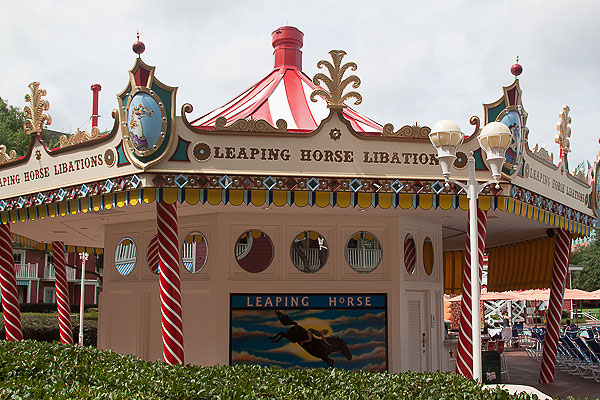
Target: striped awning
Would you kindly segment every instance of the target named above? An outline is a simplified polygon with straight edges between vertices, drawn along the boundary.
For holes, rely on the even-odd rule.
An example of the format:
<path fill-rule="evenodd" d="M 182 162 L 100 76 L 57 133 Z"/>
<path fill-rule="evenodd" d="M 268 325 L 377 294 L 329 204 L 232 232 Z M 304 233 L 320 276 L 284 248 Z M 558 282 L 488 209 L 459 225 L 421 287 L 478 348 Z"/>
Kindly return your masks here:
<path fill-rule="evenodd" d="M 179 188 L 146 188 L 123 192 L 69 200 L 2 212 L 0 218 L 2 223 L 42 219 L 72 214 L 83 213 L 158 201 L 164 201 L 169 204 L 178 203 L 219 205 L 219 204 L 267 206 L 298 206 L 339 207 L 421 209 L 437 209 L 448 210 L 453 209 L 468 210 L 468 199 L 463 194 L 398 193 L 384 192 L 380 193 L 358 192 L 301 191 L 265 190 Z M 575 236 L 590 236 L 591 226 L 539 208 L 512 198 L 498 196 L 479 196 L 478 207 L 483 210 L 502 210 L 518 216 L 540 222 L 549 226 L 568 230 Z"/>
<path fill-rule="evenodd" d="M 45 251 L 52 252 L 52 243 L 47 243 L 39 242 L 21 235 L 15 233 L 11 233 L 13 243 L 24 247 L 41 251 Z M 71 253 L 78 252 L 76 253 L 84 252 L 84 251 L 90 254 L 94 254 L 99 255 L 103 253 L 103 248 L 90 247 L 86 246 L 66 245 L 66 252 Z"/>
<path fill-rule="evenodd" d="M 554 262 L 554 250 L 556 237 L 545 237 L 497 247 L 489 249 L 488 274 L 488 290 L 498 292 L 513 290 L 524 290 L 550 287 Z"/>
<path fill-rule="evenodd" d="M 278 119 L 286 120 L 289 132 L 313 132 L 330 113 L 326 102 L 319 97 L 317 103 L 310 100 L 311 93 L 319 87 L 314 84 L 311 79 L 295 67 L 287 65 L 275 69 L 267 76 L 222 106 L 197 119 L 191 121 L 191 125 L 200 129 L 213 129 L 218 118 L 223 116 L 227 119 L 228 125 L 239 119 L 263 119 L 274 127 Z M 349 107 L 343 109 L 344 116 L 350 123 L 356 132 L 381 135 L 382 129 L 381 125 L 357 112 Z"/>
<path fill-rule="evenodd" d="M 116 264 L 116 268 L 121 275 L 125 276 L 131 273 L 136 263 L 134 262 L 130 262 L 128 263 L 122 263 Z"/>

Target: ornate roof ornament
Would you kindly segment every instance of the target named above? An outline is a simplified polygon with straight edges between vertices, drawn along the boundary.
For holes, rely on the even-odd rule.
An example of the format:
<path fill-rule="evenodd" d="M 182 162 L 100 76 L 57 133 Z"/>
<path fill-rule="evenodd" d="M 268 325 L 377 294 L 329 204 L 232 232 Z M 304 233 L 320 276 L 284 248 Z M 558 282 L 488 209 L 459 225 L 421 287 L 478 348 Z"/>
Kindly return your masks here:
<path fill-rule="evenodd" d="M 542 160 L 547 162 L 553 164 L 553 155 L 550 151 L 549 153 L 544 146 L 539 147 L 538 144 L 535 144 L 533 150 L 533 154 Z"/>
<path fill-rule="evenodd" d="M 287 122 L 282 119 L 277 120 L 275 127 L 269 124 L 266 120 L 262 119 L 254 120 L 256 119 L 239 119 L 235 121 L 230 125 L 226 127 L 227 119 L 222 116 L 216 119 L 214 129 L 217 130 L 227 131 L 256 132 L 287 132 Z"/>
<path fill-rule="evenodd" d="M 91 134 L 89 134 L 85 131 L 82 131 L 78 129 L 76 133 L 68 136 L 62 135 L 59 139 L 59 147 L 62 148 L 71 146 L 83 143 L 100 137 L 100 132 L 98 127 L 94 126 L 91 130 Z"/>
<path fill-rule="evenodd" d="M 561 113 L 559 114 L 560 120 L 557 126 L 557 130 L 558 132 L 555 137 L 555 141 L 560 147 L 560 158 L 562 159 L 570 150 L 570 143 L 569 139 L 571 135 L 571 128 L 568 126 L 571 122 L 571 117 L 568 116 L 570 109 L 569 107 L 565 105 Z"/>
<path fill-rule="evenodd" d="M 354 105 L 359 105 L 362 101 L 362 97 L 357 91 L 351 91 L 344 94 L 344 90 L 351 82 L 354 89 L 359 88 L 361 81 L 356 75 L 351 75 L 342 80 L 344 74 L 349 67 L 352 71 L 356 71 L 357 67 L 356 63 L 351 62 L 341 65 L 342 59 L 347 53 L 342 50 L 332 50 L 328 53 L 332 56 L 333 66 L 329 61 L 321 60 L 316 64 L 319 69 L 325 67 L 329 70 L 330 78 L 322 73 L 317 73 L 313 78 L 313 83 L 316 85 L 323 83 L 327 86 L 329 92 L 322 89 L 317 89 L 312 92 L 310 96 L 311 101 L 317 102 L 316 96 L 322 96 L 327 102 L 329 107 L 334 107 L 341 108 L 345 107 L 344 101 L 351 98 L 355 99 Z"/>
<path fill-rule="evenodd" d="M 24 127 L 27 134 L 37 134 L 41 133 L 44 124 L 49 125 L 51 124 L 52 120 L 50 115 L 43 113 L 49 109 L 49 102 L 41 97 L 47 94 L 45 89 L 39 89 L 40 82 L 33 82 L 28 85 L 32 94 L 25 94 L 25 101 L 30 103 L 30 105 L 25 106 L 24 111 L 25 118 Z"/>
<path fill-rule="evenodd" d="M 8 153 L 5 145 L 0 145 L 0 165 L 7 163 L 14 160 L 16 157 L 16 151 L 11 149 Z"/>
<path fill-rule="evenodd" d="M 390 123 L 384 124 L 382 136 L 391 137 L 401 137 L 405 138 L 418 139 L 429 140 L 429 133 L 431 132 L 431 128 L 427 126 L 419 126 L 417 122 L 413 126 L 405 125 L 398 130 L 399 131 L 394 132 L 394 126 Z"/>

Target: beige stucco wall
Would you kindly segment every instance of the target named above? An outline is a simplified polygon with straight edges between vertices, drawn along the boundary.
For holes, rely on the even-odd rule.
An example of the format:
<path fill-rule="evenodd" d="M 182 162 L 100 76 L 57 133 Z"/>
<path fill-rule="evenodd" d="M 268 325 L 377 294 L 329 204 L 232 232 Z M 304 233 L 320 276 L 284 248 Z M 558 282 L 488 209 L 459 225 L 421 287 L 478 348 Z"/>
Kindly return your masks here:
<path fill-rule="evenodd" d="M 201 231 L 208 240 L 208 259 L 203 271 L 193 275 L 180 265 L 183 311 L 185 362 L 208 365 L 229 363 L 229 305 L 230 293 L 386 293 L 388 305 L 388 353 L 389 371 L 396 372 L 409 369 L 408 357 L 403 350 L 407 346 L 406 291 L 424 292 L 426 310 L 424 319 L 429 337 L 428 344 L 429 358 L 426 369 L 433 370 L 440 368 L 442 331 L 442 263 L 441 226 L 420 221 L 396 217 L 380 217 L 362 216 L 358 211 L 351 216 L 325 215 L 304 215 L 296 209 L 294 213 L 273 213 L 247 214 L 241 205 L 238 211 L 180 217 L 179 224 L 180 243 L 192 229 Z M 162 359 L 162 351 L 158 276 L 148 269 L 146 254 L 149 241 L 156 232 L 156 221 L 148 220 L 133 224 L 109 225 L 105 232 L 105 264 L 104 287 L 101 297 L 98 347 L 111 349 L 117 352 L 134 354 L 146 360 Z M 274 245 L 274 258 L 269 268 L 258 274 L 247 273 L 239 267 L 233 254 L 234 245 L 240 234 L 249 229 L 260 229 L 269 235 Z M 326 238 L 329 248 L 329 258 L 325 266 L 317 273 L 309 274 L 297 270 L 289 258 L 289 247 L 294 236 L 305 229 L 316 230 Z M 351 235 L 360 230 L 370 231 L 378 237 L 383 249 L 383 262 L 373 271 L 366 274 L 356 272 L 347 265 L 343 251 L 346 242 Z M 138 255 L 136 266 L 130 275 L 123 277 L 114 268 L 114 251 L 122 237 L 130 237 L 136 242 Z M 407 233 L 411 233 L 415 239 L 417 250 L 417 272 L 413 277 L 406 274 L 403 259 L 403 241 Z M 422 271 L 422 245 L 426 235 L 433 240 L 435 256 L 434 273 L 429 277 Z"/>

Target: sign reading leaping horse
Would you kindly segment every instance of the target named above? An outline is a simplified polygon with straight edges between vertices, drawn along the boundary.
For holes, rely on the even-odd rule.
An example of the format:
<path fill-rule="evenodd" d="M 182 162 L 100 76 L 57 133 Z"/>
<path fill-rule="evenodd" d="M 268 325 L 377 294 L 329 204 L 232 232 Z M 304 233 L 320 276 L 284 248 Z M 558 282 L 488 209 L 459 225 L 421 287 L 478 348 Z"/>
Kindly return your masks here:
<path fill-rule="evenodd" d="M 362 294 L 358 295 L 330 294 L 231 294 L 231 313 L 230 364 L 246 363 L 265 365 L 277 365 L 284 368 L 334 367 L 352 370 L 387 371 L 387 303 L 385 294 Z"/>

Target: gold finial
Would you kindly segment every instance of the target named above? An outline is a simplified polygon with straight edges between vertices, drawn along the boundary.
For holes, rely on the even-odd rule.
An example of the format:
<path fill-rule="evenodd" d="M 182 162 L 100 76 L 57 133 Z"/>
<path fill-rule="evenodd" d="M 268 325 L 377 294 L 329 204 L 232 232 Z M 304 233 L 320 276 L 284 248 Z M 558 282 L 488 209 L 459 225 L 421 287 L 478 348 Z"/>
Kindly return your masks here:
<path fill-rule="evenodd" d="M 555 137 L 555 141 L 560 147 L 560 158 L 562 159 L 570 150 L 570 143 L 569 139 L 571 135 L 571 128 L 568 126 L 571 122 L 571 117 L 568 116 L 570 109 L 568 106 L 563 106 L 563 111 L 559 114 L 560 120 L 557 127 L 558 132 Z"/>
<path fill-rule="evenodd" d="M 0 145 L 0 165 L 3 164 L 7 163 L 16 159 L 16 151 L 14 150 L 7 151 L 7 149 L 5 145 Z"/>
<path fill-rule="evenodd" d="M 50 125 L 52 121 L 51 116 L 42 112 L 49 110 L 49 102 L 41 97 L 46 95 L 46 89 L 39 89 L 40 82 L 33 82 L 29 84 L 31 94 L 25 94 L 25 101 L 30 103 L 30 105 L 25 106 L 24 111 L 25 118 L 24 127 L 27 134 L 37 134 L 41 133 L 44 124 Z"/>
<path fill-rule="evenodd" d="M 316 96 L 320 96 L 324 98 L 330 107 L 345 107 L 344 101 L 350 98 L 355 98 L 354 104 L 359 105 L 362 101 L 362 97 L 358 92 L 354 91 L 343 94 L 344 89 L 351 83 L 353 88 L 359 88 L 361 81 L 356 75 L 352 75 L 342 80 L 344 74 L 349 67 L 355 72 L 357 68 L 356 63 L 352 62 L 341 65 L 342 58 L 348 53 L 342 50 L 331 50 L 329 53 L 333 60 L 333 65 L 329 62 L 325 60 L 320 60 L 317 64 L 318 68 L 326 67 L 329 71 L 330 77 L 322 73 L 317 73 L 312 80 L 315 85 L 325 84 L 329 90 L 329 92 L 322 89 L 317 89 L 312 92 L 310 97 L 312 102 L 316 102 Z"/>

